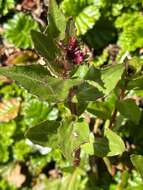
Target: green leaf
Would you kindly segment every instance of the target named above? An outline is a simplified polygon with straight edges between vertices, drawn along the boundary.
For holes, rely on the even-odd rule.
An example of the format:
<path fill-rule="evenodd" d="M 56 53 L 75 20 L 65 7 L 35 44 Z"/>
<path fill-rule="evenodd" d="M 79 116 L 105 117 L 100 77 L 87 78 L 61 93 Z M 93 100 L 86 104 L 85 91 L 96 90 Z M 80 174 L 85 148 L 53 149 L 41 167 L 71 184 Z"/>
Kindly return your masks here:
<path fill-rule="evenodd" d="M 94 145 L 94 154 L 97 156 L 102 157 L 109 156 L 109 157 L 118 155 L 122 154 L 125 150 L 125 146 L 123 141 L 116 133 L 111 130 L 107 128 L 106 130 L 105 128 L 104 134 L 104 138 L 95 138 Z"/>
<path fill-rule="evenodd" d="M 87 1 L 83 0 L 79 1 L 73 0 L 65 0 L 61 3 L 61 7 L 65 14 L 66 15 L 69 17 L 70 16 L 72 16 L 75 21 L 75 24 L 77 29 L 77 33 L 78 35 L 82 35 L 86 33 L 89 29 L 91 29 L 99 18 L 100 16 L 100 8 L 102 4 L 102 2 L 100 1 Z"/>
<path fill-rule="evenodd" d="M 142 27 L 143 23 L 142 16 L 139 12 L 136 12 L 132 13 L 125 13 L 120 17 L 116 20 L 116 27 L 120 29 L 121 27 L 123 30 L 122 34 L 121 32 L 119 38 L 118 43 L 123 50 L 126 51 L 134 51 L 138 48 L 142 47 L 143 45 L 143 39 L 142 35 L 143 31 Z"/>
<path fill-rule="evenodd" d="M 25 88 L 31 93 L 34 95 L 38 96 L 39 98 L 43 100 L 47 100 L 53 102 L 60 102 L 64 101 L 67 97 L 69 92 L 69 89 L 76 85 L 80 83 L 80 81 L 75 79 L 76 80 L 65 80 L 56 78 L 49 76 L 49 71 L 40 65 L 29 65 L 27 66 L 19 66 L 0 68 L 0 74 L 4 75 L 13 79 Z"/>
<path fill-rule="evenodd" d="M 84 79 L 87 80 L 89 80 L 90 82 L 90 80 L 95 82 L 102 86 L 103 88 L 104 86 L 104 84 L 101 78 L 101 76 L 102 72 L 98 69 L 94 67 L 96 66 L 91 66 L 88 71 L 85 75 Z"/>
<path fill-rule="evenodd" d="M 83 38 L 86 43 L 96 50 L 99 49 L 106 47 L 109 43 L 111 43 L 115 41 L 116 34 L 116 30 L 114 26 L 114 24 L 111 19 L 110 19 L 106 17 L 101 17 L 95 24 L 93 28 L 94 29 L 89 30 Z"/>
<path fill-rule="evenodd" d="M 143 76 L 139 76 L 139 77 L 134 78 L 128 82 L 127 87 L 128 90 L 134 89 L 137 90 L 143 90 Z"/>
<path fill-rule="evenodd" d="M 64 0 L 63 2 L 62 0 L 61 6 L 60 6 L 63 11 L 65 14 L 65 15 L 69 17 L 70 16 L 74 17 L 75 18 L 88 4 L 88 2 L 84 0 L 79 1 L 71 0 Z"/>
<path fill-rule="evenodd" d="M 5 15 L 11 10 L 15 7 L 15 1 L 13 0 L 4 0 L 6 1 L 0 0 L 0 16 Z"/>
<path fill-rule="evenodd" d="M 26 141 L 24 139 L 22 140 L 21 140 L 15 143 L 13 147 L 13 151 L 14 157 L 17 161 L 18 160 L 24 161 L 25 158 L 28 154 L 29 153 L 33 150 L 31 148 L 27 143 L 26 145 Z"/>
<path fill-rule="evenodd" d="M 57 136 L 58 130 L 60 123 L 57 121 L 45 121 L 31 128 L 27 131 L 25 136 L 29 139 L 34 143 L 44 146 L 53 147 L 51 148 L 56 148 L 57 146 Z"/>
<path fill-rule="evenodd" d="M 35 48 L 40 55 L 44 58 L 46 59 L 49 69 L 55 74 L 58 75 L 58 73 L 60 73 L 63 68 L 63 63 L 62 61 L 58 61 L 58 57 L 60 56 L 60 50 L 57 48 L 56 43 L 56 42 L 50 34 L 48 37 L 43 34 L 40 32 L 39 32 L 32 30 L 31 33 L 32 38 Z"/>
<path fill-rule="evenodd" d="M 105 139 L 106 137 L 109 143 L 109 147 L 110 151 L 107 155 L 108 156 L 113 156 L 122 154 L 125 150 L 125 146 L 123 141 L 120 136 L 119 136 L 114 132 L 108 128 L 106 129 L 105 129 L 104 133 Z"/>
<path fill-rule="evenodd" d="M 30 31 L 33 29 L 38 30 L 38 25 L 31 17 L 31 16 L 26 15 L 22 13 L 19 13 L 17 14 L 5 24 L 4 25 L 5 33 L 4 31 L 4 36 L 9 42 L 13 44 L 17 47 L 22 48 L 31 48 L 33 46 L 32 43 L 31 37 L 30 35 Z"/>
<path fill-rule="evenodd" d="M 77 30 L 77 34 L 80 35 L 84 35 L 89 29 L 93 28 L 93 27 L 95 23 L 99 18 L 100 16 L 100 12 L 98 7 L 96 6 L 90 5 L 92 6 L 88 6 L 81 11 L 83 12 L 80 12 L 78 16 L 75 18 L 75 22 Z"/>
<path fill-rule="evenodd" d="M 32 30 L 31 32 L 31 36 L 34 43 L 34 45 L 39 54 L 44 57 L 47 61 L 51 61 L 55 59 L 56 54 L 59 52 L 57 48 L 56 43 L 52 37 L 51 36 L 47 37 L 43 34 L 40 32 Z"/>
<path fill-rule="evenodd" d="M 32 126 L 33 126 L 45 120 L 47 120 L 52 116 L 50 116 L 54 110 L 48 103 L 44 101 L 44 102 L 38 100 L 33 98 L 34 99 L 28 100 L 29 101 L 23 103 L 22 109 L 22 113 L 20 113 L 24 116 L 24 120 L 27 125 Z M 53 115 L 54 119 L 57 119 L 58 110 L 56 110 L 55 113 L 55 115 Z"/>
<path fill-rule="evenodd" d="M 89 128 L 88 124 L 84 121 L 82 120 L 80 120 L 76 122 L 67 121 L 63 121 L 63 122 L 59 129 L 58 134 L 58 143 L 59 147 L 61 150 L 63 154 L 67 159 L 72 160 L 74 156 L 74 151 L 78 149 L 81 145 L 88 142 L 89 140 Z"/>
<path fill-rule="evenodd" d="M 124 116 L 135 123 L 136 124 L 138 124 L 140 120 L 141 116 L 141 112 L 140 110 L 133 99 L 125 99 L 127 100 L 118 101 L 116 106 L 119 112 Z"/>
<path fill-rule="evenodd" d="M 81 178 L 81 172 L 79 168 L 76 168 L 72 173 L 68 173 L 64 176 L 64 180 L 62 179 L 49 179 L 46 184 L 46 189 L 55 190 L 77 190 L 81 187 L 82 183 Z"/>
<path fill-rule="evenodd" d="M 113 65 L 101 71 L 101 78 L 104 83 L 105 90 L 104 88 L 103 91 L 106 94 L 108 94 L 114 89 L 121 78 L 124 71 L 124 65 L 122 64 L 115 64 L 117 65 Z"/>
<path fill-rule="evenodd" d="M 85 82 L 86 83 L 82 83 L 78 88 L 77 94 L 76 94 L 78 101 L 82 102 L 83 101 L 94 101 L 98 99 L 99 98 L 103 97 L 104 95 L 101 91 L 97 90 L 99 89 L 95 87 L 94 86 L 89 84 Z"/>
<path fill-rule="evenodd" d="M 91 81 L 89 80 L 96 82 L 94 83 L 93 83 L 98 89 L 107 95 L 114 89 L 121 78 L 124 71 L 124 65 L 122 64 L 115 64 L 117 65 L 112 65 L 102 70 L 96 69 L 94 66 L 90 67 L 88 72 L 86 72 L 84 79 Z M 85 83 L 85 87 L 87 86 Z"/>
<path fill-rule="evenodd" d="M 112 109 L 113 108 L 109 106 L 107 102 L 92 102 L 94 103 L 90 103 L 87 108 L 87 111 L 98 117 L 102 119 L 110 119 L 111 117 Z"/>
<path fill-rule="evenodd" d="M 47 33 L 47 37 L 48 39 L 50 34 L 53 38 L 57 38 L 57 36 L 60 40 L 64 39 L 65 35 L 66 24 L 66 20 L 64 16 L 58 6 L 56 2 L 56 0 L 50 0 L 49 3 L 49 7 L 48 5 L 49 12 L 48 16 L 49 24 L 45 32 L 46 35 Z"/>
<path fill-rule="evenodd" d="M 142 177 L 143 179 L 143 156 L 141 155 L 131 155 L 130 158 L 132 163 L 137 170 L 140 174 Z"/>

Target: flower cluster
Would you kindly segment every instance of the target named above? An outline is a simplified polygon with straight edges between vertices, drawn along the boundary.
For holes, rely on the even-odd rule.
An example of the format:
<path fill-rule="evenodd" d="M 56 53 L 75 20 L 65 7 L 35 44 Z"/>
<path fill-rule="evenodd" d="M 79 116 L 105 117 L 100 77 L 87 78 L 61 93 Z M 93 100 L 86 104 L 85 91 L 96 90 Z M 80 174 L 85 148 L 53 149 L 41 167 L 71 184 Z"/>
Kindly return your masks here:
<path fill-rule="evenodd" d="M 68 45 L 65 50 L 66 50 L 66 52 L 67 58 L 73 61 L 73 63 L 78 65 L 81 64 L 85 57 L 85 53 L 82 51 L 78 45 L 77 39 L 75 37 L 71 37 L 68 43 Z"/>

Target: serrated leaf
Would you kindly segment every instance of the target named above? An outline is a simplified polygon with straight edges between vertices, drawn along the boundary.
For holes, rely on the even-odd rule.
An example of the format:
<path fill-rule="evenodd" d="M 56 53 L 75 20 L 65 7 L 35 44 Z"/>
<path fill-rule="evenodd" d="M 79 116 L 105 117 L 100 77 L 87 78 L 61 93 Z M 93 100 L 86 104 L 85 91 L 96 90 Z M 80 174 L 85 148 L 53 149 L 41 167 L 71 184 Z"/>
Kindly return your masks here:
<path fill-rule="evenodd" d="M 0 103 L 0 122 L 7 122 L 17 117 L 20 105 L 20 101 L 19 100 L 15 98 L 12 98 L 8 100 L 4 100 L 4 101 Z"/>
<path fill-rule="evenodd" d="M 120 34 L 118 41 L 118 43 L 123 50 L 126 51 L 134 51 L 138 48 L 143 46 L 143 39 L 142 35 L 143 31 L 142 27 L 143 23 L 142 16 L 139 12 L 135 12 L 133 13 L 125 13 L 120 17 L 116 20 L 116 27 L 118 28 L 122 28 L 123 30 Z"/>
<path fill-rule="evenodd" d="M 82 35 L 86 33 L 89 29 L 91 29 L 99 18 L 100 16 L 100 8 L 102 4 L 102 2 L 100 1 L 87 1 L 83 0 L 79 1 L 73 0 L 65 0 L 61 3 L 61 7 L 65 14 L 66 15 L 69 17 L 70 16 L 72 16 L 75 21 L 75 24 L 77 29 L 77 33 L 78 35 Z"/>
<path fill-rule="evenodd" d="M 49 38 L 49 35 L 53 37 L 53 38 L 57 38 L 57 36 L 60 40 L 64 39 L 65 35 L 66 24 L 66 20 L 64 16 L 58 6 L 56 2 L 56 0 L 50 0 L 49 3 L 49 7 L 48 5 L 49 12 L 48 16 L 49 24 L 45 32 L 46 35 L 47 33 L 47 38 Z"/>
<path fill-rule="evenodd" d="M 30 99 L 32 100 L 28 100 L 28 101 L 23 103 L 22 109 L 22 113 L 20 113 L 24 116 L 24 120 L 27 125 L 32 126 L 33 126 L 45 120 L 48 120 L 49 118 L 49 116 L 50 112 L 54 109 L 46 102 L 40 101 L 37 99 Z M 57 113 L 56 111 L 55 115 L 55 119 L 56 119 Z"/>
<path fill-rule="evenodd" d="M 26 66 L 22 66 L 6 67 L 5 68 L 3 67 L 0 68 L 0 74 L 4 75 L 13 79 L 18 83 L 28 90 L 28 91 L 34 95 L 38 96 L 39 98 L 43 100 L 47 100 L 53 102 L 60 102 L 64 101 L 67 97 L 69 92 L 69 89 L 76 85 L 80 83 L 80 81 L 75 79 L 76 80 L 67 80 L 55 78 L 50 76 L 48 70 L 43 67 L 40 65 L 30 65 Z"/>
<path fill-rule="evenodd" d="M 84 121 L 70 122 L 72 121 L 63 121 L 63 122 L 59 129 L 58 134 L 58 143 L 59 147 L 61 150 L 63 154 L 67 159 L 72 160 L 73 160 L 74 156 L 74 151 L 78 149 L 80 146 L 81 145 L 89 141 L 89 128 L 88 124 Z"/>
<path fill-rule="evenodd" d="M 143 156 L 141 155 L 131 155 L 130 158 L 132 163 L 137 170 L 140 174 L 142 177 L 143 179 Z"/>
<path fill-rule="evenodd" d="M 133 99 L 125 99 L 127 100 L 118 101 L 116 105 L 117 108 L 119 112 L 127 118 L 132 121 L 136 124 L 138 124 L 140 120 L 141 116 L 141 112 L 140 110 Z"/>
<path fill-rule="evenodd" d="M 90 5 L 92 6 L 87 6 L 87 7 L 83 9 L 81 13 L 79 13 L 79 15 L 75 18 L 75 22 L 77 30 L 77 34 L 80 35 L 84 35 L 89 29 L 93 28 L 93 27 L 95 23 L 99 18 L 100 16 L 100 12 L 98 7 L 96 6 Z"/>
<path fill-rule="evenodd" d="M 57 141 L 58 135 L 57 137 L 58 130 L 60 123 L 57 121 L 45 121 L 31 128 L 27 131 L 25 136 L 29 139 L 34 143 L 37 144 L 44 146 L 53 147 L 51 148 L 56 148 L 57 146 Z"/>
<path fill-rule="evenodd" d="M 38 30 L 38 25 L 31 17 L 31 16 L 26 15 L 22 13 L 17 13 L 12 19 L 8 20 L 8 21 L 4 26 L 5 31 L 4 36 L 9 42 L 13 44 L 17 47 L 22 48 L 31 48 L 32 46 L 32 42 L 30 34 L 30 31 L 33 29 Z"/>

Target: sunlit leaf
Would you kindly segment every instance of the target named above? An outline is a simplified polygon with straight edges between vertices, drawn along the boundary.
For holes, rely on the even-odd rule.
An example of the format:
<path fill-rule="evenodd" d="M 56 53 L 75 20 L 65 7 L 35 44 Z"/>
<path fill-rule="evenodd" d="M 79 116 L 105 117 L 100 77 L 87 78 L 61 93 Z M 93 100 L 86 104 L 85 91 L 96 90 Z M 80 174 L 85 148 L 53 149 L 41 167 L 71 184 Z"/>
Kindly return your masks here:
<path fill-rule="evenodd" d="M 16 13 L 13 18 L 8 20 L 8 21 L 4 26 L 5 31 L 4 34 L 5 39 L 9 42 L 13 44 L 17 47 L 24 48 L 31 48 L 33 46 L 32 43 L 31 37 L 30 35 L 30 31 L 33 29 L 38 30 L 38 24 L 33 20 L 31 16 L 23 14 L 24 13 Z"/>
<path fill-rule="evenodd" d="M 67 159 L 72 160 L 74 157 L 74 151 L 78 149 L 80 146 L 81 145 L 89 141 L 89 128 L 88 124 L 84 121 L 80 121 L 80 120 L 76 122 L 67 121 L 63 121 L 62 125 L 60 127 L 58 133 L 58 143 L 59 147 L 64 155 Z"/>
<path fill-rule="evenodd" d="M 67 97 L 70 89 L 71 88 L 76 85 L 80 84 L 80 81 L 75 79 L 76 80 L 72 80 L 68 79 L 67 80 L 55 78 L 50 76 L 49 73 L 49 71 L 40 65 L 29 65 L 27 66 L 19 66 L 0 68 L 0 74 L 4 75 L 13 79 L 18 83 L 28 90 L 28 91 L 34 95 L 38 96 L 39 98 L 43 100 L 47 100 L 53 102 L 60 102 L 64 101 Z"/>

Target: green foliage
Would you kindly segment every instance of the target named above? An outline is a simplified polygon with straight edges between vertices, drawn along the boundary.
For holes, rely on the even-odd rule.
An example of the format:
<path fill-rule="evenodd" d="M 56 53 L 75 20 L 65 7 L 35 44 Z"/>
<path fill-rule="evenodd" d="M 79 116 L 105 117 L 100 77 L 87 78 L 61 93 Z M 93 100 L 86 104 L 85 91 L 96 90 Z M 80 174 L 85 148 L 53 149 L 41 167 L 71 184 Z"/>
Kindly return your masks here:
<path fill-rule="evenodd" d="M 142 177 L 143 179 L 143 173 L 142 166 L 143 156 L 139 155 L 131 155 L 131 160 L 136 169 L 137 169 Z"/>
<path fill-rule="evenodd" d="M 4 34 L 5 39 L 9 42 L 13 44 L 17 47 L 22 48 L 30 48 L 34 45 L 32 45 L 32 41 L 30 35 L 30 31 L 33 29 L 38 29 L 38 25 L 31 17 L 31 16 L 23 14 L 24 13 L 17 13 L 13 18 L 8 20 L 8 21 L 4 26 L 5 31 Z"/>
<path fill-rule="evenodd" d="M 17 160 L 21 160 L 22 161 L 23 160 L 24 162 L 25 156 L 27 156 L 27 154 L 31 152 L 31 147 L 27 144 L 26 144 L 25 140 L 19 140 L 21 141 L 16 142 L 13 148 L 14 159 L 15 158 Z"/>
<path fill-rule="evenodd" d="M 125 13 L 120 17 L 116 20 L 116 27 L 120 29 L 120 28 L 124 31 L 120 34 L 118 42 L 121 47 L 124 51 L 133 51 L 143 46 L 143 42 L 142 31 L 143 33 L 142 26 L 143 23 L 142 16 L 139 12 L 134 12 L 136 13 Z"/>
<path fill-rule="evenodd" d="M 21 66 L 17 67 L 17 66 L 10 68 L 0 68 L 0 74 L 3 74 L 7 76 L 8 77 L 12 78 L 17 82 L 27 89 L 34 95 L 38 96 L 39 98 L 43 100 L 47 100 L 53 102 L 60 102 L 64 101 L 67 97 L 68 95 L 69 89 L 76 85 L 80 83 L 80 80 L 68 80 L 58 79 L 53 77 L 49 75 L 49 71 L 40 65 L 32 65 L 30 66 Z M 62 88 L 62 92 L 61 90 Z"/>
<path fill-rule="evenodd" d="M 45 121 L 32 128 L 30 128 L 26 134 L 27 139 L 28 138 L 35 143 L 38 144 L 45 146 L 51 147 L 55 148 L 57 144 L 57 134 L 58 128 L 60 124 L 59 122 L 55 121 Z"/>
<path fill-rule="evenodd" d="M 0 139 L 1 137 L 0 145 L 1 149 L 0 147 L 0 162 L 4 163 L 8 161 L 9 157 L 9 148 L 12 144 L 13 142 L 12 135 L 13 135 L 15 131 L 16 125 L 14 121 L 7 123 L 1 123 L 0 126 Z"/>
<path fill-rule="evenodd" d="M 24 101 L 22 112 L 23 117 L 24 115 L 24 121 L 27 125 L 32 126 L 33 126 L 43 121 L 48 119 L 51 120 L 56 120 L 56 119 L 58 116 L 58 109 L 54 108 L 53 108 L 46 102 L 42 102 L 37 99 L 34 99 L 34 98 L 30 100 L 28 99 L 25 103 Z"/>
<path fill-rule="evenodd" d="M 83 1 L 68 0 L 64 0 L 61 5 L 61 8 L 67 16 L 71 16 L 75 19 L 75 23 L 77 28 L 77 31 L 78 35 L 82 35 L 84 34 L 90 29 L 94 26 L 95 22 L 99 19 L 100 15 L 100 9 L 101 3 L 98 1 L 94 3 L 94 1 L 89 1 L 81 0 Z"/>
<path fill-rule="evenodd" d="M 50 0 L 48 6 L 48 14 L 46 15 L 46 1 L 40 5 L 36 4 L 31 8 L 24 8 L 24 3 L 20 4 L 23 12 L 18 13 L 14 10 L 8 14 L 5 10 L 9 11 L 11 8 L 4 8 L 2 14 L 2 33 L 3 31 L 3 25 L 5 30 L 2 34 L 2 43 L 4 47 L 0 47 L 2 57 L 0 60 L 5 67 L 0 67 L 0 80 L 0 96 L 1 100 L 0 105 L 0 189 L 41 190 L 49 189 L 54 190 L 126 190 L 143 189 L 143 184 L 140 175 L 143 177 L 142 165 L 143 145 L 143 131 L 142 127 L 143 119 L 142 101 L 143 95 L 143 85 L 142 26 L 142 1 L 123 1 L 119 0 L 113 1 L 103 0 L 99 1 L 69 0 L 62 0 L 59 6 L 55 0 Z M 37 63 L 31 63 L 24 66 L 18 66 L 8 65 L 7 56 L 13 56 L 16 52 L 20 52 L 23 56 L 26 51 L 21 49 L 33 48 L 33 44 L 37 53 Z M 41 28 L 43 32 L 39 32 L 37 23 L 34 19 L 43 24 Z M 48 15 L 48 26 L 44 27 L 45 21 Z M 25 6 L 32 6 L 28 0 Z M 7 44 L 6 40 L 12 43 L 12 47 Z M 34 50 L 29 50 L 33 53 L 36 54 Z M 41 59 L 45 63 L 41 65 Z M 16 83 L 11 82 L 12 78 Z M 33 18 L 29 15 L 27 13 L 33 15 Z M 17 64 L 21 63 L 17 59 Z M 7 4 L 8 0 L 3 2 Z"/>
<path fill-rule="evenodd" d="M 58 132 L 59 134 L 58 138 L 58 142 L 59 146 L 62 151 L 64 155 L 68 160 L 72 160 L 74 157 L 74 151 L 81 147 L 79 146 L 87 142 L 88 142 L 89 138 L 89 131 L 88 124 L 84 121 L 80 120 L 76 122 L 64 121 L 63 122 Z"/>
<path fill-rule="evenodd" d="M 49 38 L 49 34 L 52 38 L 55 38 L 64 39 L 65 35 L 66 24 L 66 20 L 64 16 L 58 7 L 58 6 L 55 0 L 50 0 L 49 3 L 49 11 L 48 18 L 49 24 L 45 32 L 45 35 L 46 33 Z"/>
<path fill-rule="evenodd" d="M 15 5 L 15 1 L 13 0 L 0 0 L 0 17 L 7 14 L 10 10 L 14 9 Z"/>
<path fill-rule="evenodd" d="M 126 100 L 118 102 L 117 103 L 117 108 L 121 114 L 125 116 L 125 117 L 129 119 L 135 123 L 138 124 L 140 119 L 141 115 L 140 109 L 139 109 L 134 101 L 135 100 L 130 99 L 126 99 Z M 133 112 L 131 111 L 132 109 L 133 111 Z"/>

